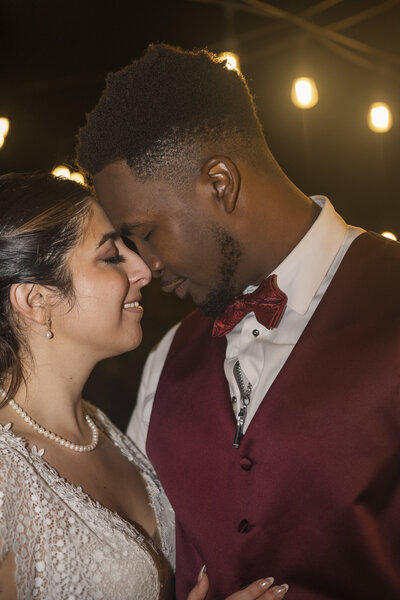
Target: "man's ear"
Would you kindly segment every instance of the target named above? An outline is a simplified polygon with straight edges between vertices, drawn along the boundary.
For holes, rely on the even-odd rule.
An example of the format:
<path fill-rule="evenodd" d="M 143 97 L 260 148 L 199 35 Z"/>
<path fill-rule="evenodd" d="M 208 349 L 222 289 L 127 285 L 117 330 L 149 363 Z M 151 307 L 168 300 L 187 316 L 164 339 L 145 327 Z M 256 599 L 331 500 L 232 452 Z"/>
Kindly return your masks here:
<path fill-rule="evenodd" d="M 12 284 L 10 291 L 10 301 L 16 313 L 20 315 L 26 319 L 42 325 L 45 324 L 48 317 L 48 305 L 46 301 L 46 293 L 42 286 L 32 283 L 19 283 L 17 284 Z"/>
<path fill-rule="evenodd" d="M 214 156 L 203 165 L 201 172 L 201 177 L 204 184 L 209 186 L 214 197 L 218 202 L 222 204 L 226 212 L 231 213 L 235 208 L 240 188 L 240 173 L 235 163 L 227 157 L 221 156 Z"/>

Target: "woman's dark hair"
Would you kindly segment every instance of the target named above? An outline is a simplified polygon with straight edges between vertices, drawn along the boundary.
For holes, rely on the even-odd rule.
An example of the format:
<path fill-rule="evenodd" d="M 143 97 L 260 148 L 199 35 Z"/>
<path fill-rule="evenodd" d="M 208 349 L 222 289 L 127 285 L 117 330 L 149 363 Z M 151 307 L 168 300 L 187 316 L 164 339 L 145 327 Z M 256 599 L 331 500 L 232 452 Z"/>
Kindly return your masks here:
<path fill-rule="evenodd" d="M 0 382 L 7 380 L 7 396 L 0 403 L 0 407 L 14 395 L 24 379 L 24 367 L 21 357 L 23 349 L 29 356 L 29 348 L 14 313 L 10 300 L 10 290 L 13 283 L 35 283 L 54 288 L 62 296 L 72 299 L 74 295 L 72 280 L 67 264 L 67 255 L 80 239 L 87 221 L 87 216 L 91 212 L 90 193 L 87 188 L 71 180 L 58 178 L 46 173 L 24 174 L 12 173 L 0 176 Z"/>

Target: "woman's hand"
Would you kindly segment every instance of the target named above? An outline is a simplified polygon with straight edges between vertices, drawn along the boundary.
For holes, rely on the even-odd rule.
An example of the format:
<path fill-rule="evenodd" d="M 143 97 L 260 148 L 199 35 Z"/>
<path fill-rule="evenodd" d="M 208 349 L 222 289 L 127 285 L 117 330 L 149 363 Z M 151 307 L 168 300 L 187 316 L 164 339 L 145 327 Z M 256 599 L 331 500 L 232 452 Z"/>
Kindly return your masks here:
<path fill-rule="evenodd" d="M 254 582 L 247 587 L 231 595 L 224 600 L 278 600 L 283 599 L 288 589 L 287 584 L 271 587 L 274 581 L 272 577 L 267 579 L 261 579 Z M 187 600 L 205 600 L 209 586 L 207 574 L 202 570 L 200 573 L 198 581 L 196 585 L 189 594 Z"/>

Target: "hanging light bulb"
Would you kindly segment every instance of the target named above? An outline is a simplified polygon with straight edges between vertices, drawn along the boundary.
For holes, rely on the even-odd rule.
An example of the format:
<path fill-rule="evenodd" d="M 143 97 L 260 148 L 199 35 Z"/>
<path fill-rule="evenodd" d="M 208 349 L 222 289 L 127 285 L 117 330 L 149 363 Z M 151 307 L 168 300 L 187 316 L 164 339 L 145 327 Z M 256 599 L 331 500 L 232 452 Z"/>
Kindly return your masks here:
<path fill-rule="evenodd" d="M 74 181 L 83 185 L 85 184 L 84 176 L 79 172 L 72 172 L 68 178 Z"/>
<path fill-rule="evenodd" d="M 7 118 L 3 117 L 1 117 L 0 120 L 0 135 L 4 136 L 2 137 L 4 138 L 6 137 L 9 131 L 9 121 Z M 4 140 L 3 138 L 3 142 L 4 144 Z"/>
<path fill-rule="evenodd" d="M 397 237 L 392 233 L 388 231 L 386 231 L 381 234 L 382 236 L 392 240 L 395 241 L 397 241 Z"/>
<path fill-rule="evenodd" d="M 223 52 L 218 55 L 221 61 L 226 60 L 226 68 L 230 70 L 240 70 L 240 63 L 239 56 L 236 54 L 232 52 Z"/>
<path fill-rule="evenodd" d="M 368 125 L 371 130 L 375 132 L 383 133 L 389 131 L 392 126 L 392 117 L 390 109 L 388 105 L 382 102 L 376 102 L 370 105 L 368 115 Z"/>
<path fill-rule="evenodd" d="M 4 135 L 2 134 L 0 134 L 0 150 L 3 146 L 5 141 Z"/>
<path fill-rule="evenodd" d="M 311 108 L 315 106 L 318 102 L 319 98 L 318 91 L 315 83 L 313 79 L 305 77 L 301 77 L 294 80 L 292 84 L 291 93 L 291 99 L 294 105 L 300 108 L 305 109 Z"/>
<path fill-rule="evenodd" d="M 51 173 L 55 176 L 57 177 L 61 177 L 69 179 L 70 177 L 70 171 L 66 166 L 60 165 L 53 169 Z"/>

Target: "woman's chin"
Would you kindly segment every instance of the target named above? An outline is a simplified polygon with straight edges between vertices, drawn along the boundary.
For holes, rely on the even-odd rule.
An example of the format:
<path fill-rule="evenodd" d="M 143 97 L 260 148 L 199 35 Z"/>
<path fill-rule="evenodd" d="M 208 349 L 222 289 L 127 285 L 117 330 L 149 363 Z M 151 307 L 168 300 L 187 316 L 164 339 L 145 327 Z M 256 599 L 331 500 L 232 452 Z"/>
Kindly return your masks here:
<path fill-rule="evenodd" d="M 143 336 L 143 335 L 141 328 L 139 332 L 135 332 L 135 336 L 133 337 L 122 346 L 121 347 L 120 351 L 116 352 L 113 356 L 117 356 L 134 350 L 141 344 Z"/>

